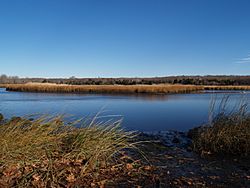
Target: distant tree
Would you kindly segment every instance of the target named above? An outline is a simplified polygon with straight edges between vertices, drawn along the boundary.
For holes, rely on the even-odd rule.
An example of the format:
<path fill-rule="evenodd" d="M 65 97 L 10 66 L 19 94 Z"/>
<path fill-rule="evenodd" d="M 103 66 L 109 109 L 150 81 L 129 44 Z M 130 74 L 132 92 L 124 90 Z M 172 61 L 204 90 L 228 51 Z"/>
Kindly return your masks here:
<path fill-rule="evenodd" d="M 5 84 L 6 83 L 8 78 L 7 75 L 3 74 L 0 76 L 0 83 Z"/>
<path fill-rule="evenodd" d="M 4 84 L 8 82 L 8 76 L 4 74 L 3 73 L 0 77 L 0 83 Z"/>

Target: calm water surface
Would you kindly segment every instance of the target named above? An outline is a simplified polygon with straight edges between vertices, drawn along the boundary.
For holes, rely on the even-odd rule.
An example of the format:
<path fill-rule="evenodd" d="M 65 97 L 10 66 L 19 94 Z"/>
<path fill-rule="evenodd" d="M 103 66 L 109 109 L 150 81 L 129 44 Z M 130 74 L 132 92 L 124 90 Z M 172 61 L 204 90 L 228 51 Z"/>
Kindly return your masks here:
<path fill-rule="evenodd" d="M 144 131 L 181 130 L 179 131 L 184 131 L 207 122 L 208 120 L 208 112 L 210 101 L 212 96 L 215 96 L 218 101 L 229 92 L 223 92 L 215 93 L 210 91 L 199 94 L 183 94 L 161 95 L 139 95 L 135 96 L 117 95 L 94 95 L 66 94 L 23 93 L 21 92 L 8 92 L 0 88 L 0 113 L 3 113 L 5 117 L 21 116 L 33 114 L 51 114 L 55 115 L 60 114 L 72 115 L 76 118 L 89 117 L 95 116 L 96 113 L 102 111 L 101 115 L 110 119 L 123 118 L 123 126 L 129 129 Z M 240 92 L 230 92 L 230 106 L 233 106 L 238 103 L 242 97 L 250 98 L 250 92 L 248 91 L 243 94 Z"/>

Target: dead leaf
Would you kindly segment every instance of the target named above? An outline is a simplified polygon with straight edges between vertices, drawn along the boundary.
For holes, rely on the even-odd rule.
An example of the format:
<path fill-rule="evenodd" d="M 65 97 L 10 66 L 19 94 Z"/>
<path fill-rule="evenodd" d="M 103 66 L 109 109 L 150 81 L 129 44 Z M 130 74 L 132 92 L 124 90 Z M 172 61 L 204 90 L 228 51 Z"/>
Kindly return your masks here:
<path fill-rule="evenodd" d="M 127 163 L 129 164 L 126 164 L 126 168 L 129 170 L 133 169 L 133 165 L 131 163 Z"/>
<path fill-rule="evenodd" d="M 70 174 L 66 179 L 68 182 L 72 183 L 76 181 L 74 174 Z"/>
<path fill-rule="evenodd" d="M 35 180 L 33 181 L 39 181 L 41 178 L 38 174 L 35 174 L 31 177 Z"/>
<path fill-rule="evenodd" d="M 144 170 L 148 170 L 148 171 L 152 170 L 152 166 L 146 166 L 145 165 Z"/>
<path fill-rule="evenodd" d="M 106 185 L 107 180 L 102 180 L 104 181 L 100 181 L 99 184 L 98 182 L 99 188 L 105 188 L 105 183 Z"/>

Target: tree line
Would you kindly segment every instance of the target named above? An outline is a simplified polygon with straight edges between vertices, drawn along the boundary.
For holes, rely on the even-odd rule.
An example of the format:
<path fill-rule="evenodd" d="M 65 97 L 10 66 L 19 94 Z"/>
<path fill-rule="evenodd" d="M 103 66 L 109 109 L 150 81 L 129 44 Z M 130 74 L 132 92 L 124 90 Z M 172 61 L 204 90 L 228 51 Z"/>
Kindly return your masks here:
<path fill-rule="evenodd" d="M 20 78 L 17 76 L 8 76 L 4 74 L 0 76 L 0 84 L 19 84 L 31 82 L 44 83 L 70 84 L 73 85 L 113 85 L 117 84 L 122 85 L 132 85 L 145 84 L 149 85 L 156 84 L 181 84 L 188 85 L 186 84 L 197 85 L 250 85 L 250 76 L 173 76 L 163 77 L 141 78 L 85 78 L 75 78 L 77 77 L 64 78 Z"/>

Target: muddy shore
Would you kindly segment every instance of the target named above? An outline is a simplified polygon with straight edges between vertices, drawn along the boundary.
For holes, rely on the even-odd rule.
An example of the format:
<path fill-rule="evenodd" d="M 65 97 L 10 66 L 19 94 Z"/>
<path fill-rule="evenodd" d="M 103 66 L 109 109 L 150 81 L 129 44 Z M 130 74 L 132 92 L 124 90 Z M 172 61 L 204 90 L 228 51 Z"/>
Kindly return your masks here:
<path fill-rule="evenodd" d="M 187 133 L 175 131 L 164 131 L 162 132 L 149 132 L 140 134 L 140 140 L 150 140 L 151 142 L 144 144 L 144 153 L 146 153 L 148 159 L 153 169 L 151 173 L 153 178 L 151 182 L 147 182 L 150 178 L 146 179 L 144 184 L 140 186 L 144 187 L 250 187 L 250 160 L 246 158 L 239 158 L 235 156 L 208 156 L 210 155 L 202 156 L 192 151 L 191 143 L 192 142 Z"/>

